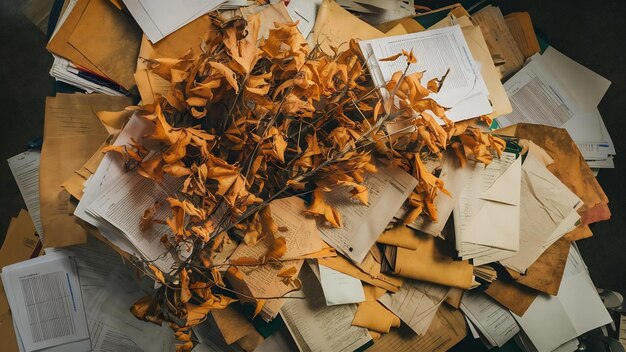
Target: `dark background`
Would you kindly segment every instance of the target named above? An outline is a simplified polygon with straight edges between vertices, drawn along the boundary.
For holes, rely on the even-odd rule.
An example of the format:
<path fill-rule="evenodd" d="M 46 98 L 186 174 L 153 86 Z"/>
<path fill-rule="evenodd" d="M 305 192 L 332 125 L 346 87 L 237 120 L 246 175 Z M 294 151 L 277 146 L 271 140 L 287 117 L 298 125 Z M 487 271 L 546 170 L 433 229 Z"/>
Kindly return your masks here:
<path fill-rule="evenodd" d="M 605 1 L 560 0 L 556 1 L 493 0 L 494 4 L 500 7 L 504 14 L 516 11 L 526 11 L 530 12 L 537 34 L 558 50 L 613 82 L 599 108 L 616 147 L 615 169 L 601 169 L 598 179 L 610 200 L 609 205 L 613 214 L 611 220 L 592 225 L 593 237 L 577 242 L 588 267 L 596 286 L 626 293 L 626 241 L 624 211 L 626 204 L 625 186 L 626 176 L 626 165 L 622 159 L 626 155 L 624 139 L 626 132 L 623 105 L 626 101 L 626 32 L 625 28 L 626 2 L 621 0 Z M 54 95 L 54 83 L 48 74 L 53 58 L 45 49 L 46 35 L 22 13 L 19 0 L 2 0 L 0 4 L 0 132 L 0 242 L 2 242 L 11 217 L 16 215 L 25 206 L 5 160 L 25 150 L 27 142 L 42 135 L 45 96 Z M 416 0 L 415 3 L 437 8 L 456 1 L 426 1 Z"/>

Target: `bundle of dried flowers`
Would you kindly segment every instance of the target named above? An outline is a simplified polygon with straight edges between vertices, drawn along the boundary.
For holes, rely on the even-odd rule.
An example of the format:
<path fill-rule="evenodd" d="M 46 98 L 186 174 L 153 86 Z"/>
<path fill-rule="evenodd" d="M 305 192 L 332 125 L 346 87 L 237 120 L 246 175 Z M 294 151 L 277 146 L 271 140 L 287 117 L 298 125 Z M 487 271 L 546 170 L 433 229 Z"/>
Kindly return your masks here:
<path fill-rule="evenodd" d="M 210 255 L 221 247 L 225 232 L 235 233 L 251 246 L 266 235 L 272 237 L 274 245 L 261 262 L 277 260 L 285 253 L 285 242 L 266 205 L 276 198 L 313 193 L 308 214 L 325 219 L 328 226 L 342 226 L 341 214 L 325 201 L 325 194 L 337 186 L 350 186 L 353 198 L 368 203 L 368 191 L 363 182 L 368 173 L 376 172 L 375 158 L 385 159 L 412 174 L 420 182 L 406 202 L 410 210 L 405 221 L 410 222 L 420 215 L 437 221 L 437 212 L 433 202 L 439 192 L 447 193 L 442 182 L 425 167 L 423 158 L 440 156 L 449 145 L 463 163 L 468 158 L 488 163 L 494 150 L 500 153 L 505 142 L 466 124 L 456 125 L 445 117 L 446 110 L 427 96 L 445 84 L 445 77 L 421 84 L 422 73 L 396 72 L 384 88 L 391 98 L 385 100 L 369 78 L 362 55 L 355 42 L 347 43 L 348 50 L 327 53 L 308 45 L 294 23 L 276 24 L 267 39 L 257 40 L 260 23 L 258 17 L 224 19 L 214 12 L 211 25 L 201 45 L 202 55 L 148 60 L 148 66 L 155 73 L 171 82 L 170 92 L 151 105 L 141 107 L 138 114 L 154 124 L 154 132 L 129 145 L 109 148 L 125 157 L 127 168 L 159 183 L 167 176 L 185 179 L 180 191 L 166 199 L 173 215 L 165 221 L 153 218 L 158 203 L 147 209 L 140 225 L 147 232 L 151 226 L 170 226 L 177 242 L 162 241 L 166 247 L 193 245 L 192 255 L 165 274 L 148 264 L 149 274 L 164 285 L 153 294 L 139 301 L 130 309 L 138 318 L 157 323 L 168 322 L 175 331 L 182 350 L 192 349 L 190 328 L 202 322 L 210 310 L 223 308 L 235 300 L 223 293 L 228 290 Z M 404 52 L 384 60 L 394 60 L 404 55 L 408 66 L 427 53 Z"/>

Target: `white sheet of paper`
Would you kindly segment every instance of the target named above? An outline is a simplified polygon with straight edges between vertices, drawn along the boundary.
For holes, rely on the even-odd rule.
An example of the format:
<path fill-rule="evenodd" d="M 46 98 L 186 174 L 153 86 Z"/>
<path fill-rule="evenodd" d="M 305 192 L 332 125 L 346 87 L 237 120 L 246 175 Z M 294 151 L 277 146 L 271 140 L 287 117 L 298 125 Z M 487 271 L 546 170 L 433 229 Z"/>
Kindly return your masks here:
<path fill-rule="evenodd" d="M 299 21 L 298 28 L 305 39 L 313 29 L 317 15 L 317 12 L 321 4 L 322 0 L 293 0 L 288 3 L 286 8 L 293 21 Z"/>
<path fill-rule="evenodd" d="M 488 341 L 493 346 L 501 347 L 519 332 L 519 327 L 510 312 L 482 293 L 473 291 L 469 291 L 464 293 L 460 308 L 466 316 Z"/>
<path fill-rule="evenodd" d="M 227 0 L 187 0 L 183 2 L 173 2 L 165 0 L 122 0 L 129 11 L 151 42 L 155 43 L 171 33 L 204 14 L 216 8 Z"/>
<path fill-rule="evenodd" d="M 38 150 L 29 150 L 12 157 L 7 160 L 10 169 L 14 177 L 32 220 L 39 237 L 43 240 L 43 229 L 41 223 L 39 200 L 39 165 L 42 153 Z"/>
<path fill-rule="evenodd" d="M 362 284 L 360 280 L 319 264 L 320 280 L 327 306 L 344 304 L 357 303 L 365 301 L 365 297 Z"/>
<path fill-rule="evenodd" d="M 396 293 L 387 293 L 377 300 L 395 314 L 417 334 L 422 335 L 428 330 L 435 316 L 440 305 L 448 293 L 449 287 L 442 286 L 430 283 L 413 280 L 405 280 L 401 288 Z"/>
<path fill-rule="evenodd" d="M 347 187 L 338 188 L 325 194 L 326 201 L 341 213 L 343 226 L 339 228 L 333 228 L 328 225 L 322 224 L 318 226 L 324 240 L 354 262 L 361 263 L 376 240 L 384 230 L 417 184 L 417 180 L 400 168 L 379 167 L 377 173 L 367 174 L 364 184 L 368 189 L 369 205 L 364 205 L 352 198 L 349 192 L 351 188 Z"/>
<path fill-rule="evenodd" d="M 572 248 L 569 253 L 568 259 L 562 281 L 557 296 L 539 295 L 522 317 L 512 314 L 538 351 L 550 351 L 590 330 L 610 323 L 612 320 L 600 298 L 591 280 L 580 255 L 576 249 Z"/>
<path fill-rule="evenodd" d="M 360 41 L 359 44 L 365 56 L 369 58 L 367 63 L 376 85 L 383 86 L 391 78 L 394 72 L 405 70 L 406 60 L 403 56 L 394 61 L 383 62 L 378 60 L 400 53 L 404 50 L 408 51 L 413 50 L 418 59 L 416 64 L 410 66 L 406 74 L 425 71 L 421 81 L 425 85 L 431 78 L 441 78 L 450 70 L 440 91 L 429 96 L 443 106 L 451 108 L 446 114 L 449 119 L 457 121 L 491 113 L 493 110 L 489 102 L 486 85 L 474 60 L 462 33 L 459 25 L 444 28 L 403 35 Z M 384 96 L 389 96 L 384 88 L 380 90 Z"/>
<path fill-rule="evenodd" d="M 86 351 L 91 347 L 84 306 L 78 278 L 78 274 L 75 261 L 70 257 L 57 253 L 51 253 L 46 255 L 8 266 L 2 269 L 2 280 L 13 317 L 15 328 L 26 351 L 33 351 L 47 348 L 56 347 L 69 350 L 77 348 Z"/>

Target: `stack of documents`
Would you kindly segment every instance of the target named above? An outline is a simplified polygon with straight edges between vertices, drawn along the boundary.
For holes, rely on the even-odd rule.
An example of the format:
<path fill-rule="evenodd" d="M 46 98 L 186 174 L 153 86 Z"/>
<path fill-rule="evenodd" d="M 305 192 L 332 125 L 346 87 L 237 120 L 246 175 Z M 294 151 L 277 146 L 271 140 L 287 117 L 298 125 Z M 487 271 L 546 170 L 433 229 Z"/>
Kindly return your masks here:
<path fill-rule="evenodd" d="M 542 158 L 531 148 L 522 167 L 521 192 L 521 215 L 519 219 L 519 251 L 514 255 L 500 261 L 503 265 L 518 272 L 523 273 L 538 259 L 543 252 L 565 234 L 573 230 L 580 219 L 580 215 L 576 211 L 582 206 L 583 202 L 546 168 L 545 159 L 546 155 Z"/>
<path fill-rule="evenodd" d="M 402 57 L 394 61 L 379 61 L 404 51 L 413 51 L 418 59 L 416 64 L 410 64 L 406 74 L 424 72 L 421 82 L 424 84 L 434 78 L 440 79 L 445 76 L 445 80 L 439 92 L 430 95 L 439 105 L 449 108 L 445 115 L 454 122 L 492 113 L 493 109 L 489 101 L 489 93 L 479 68 L 469 48 L 459 25 L 451 27 L 429 30 L 423 32 L 389 37 L 382 39 L 363 40 L 359 42 L 360 48 L 367 59 L 367 64 L 376 86 L 382 87 L 389 81 L 395 72 L 404 72 L 407 64 L 406 59 Z M 386 97 L 390 95 L 383 87 L 380 94 Z"/>
<path fill-rule="evenodd" d="M 88 181 L 81 199 L 74 213 L 75 216 L 98 228 L 103 235 L 116 246 L 128 253 L 154 261 L 154 264 L 164 272 L 169 272 L 174 261 L 173 253 L 169 253 L 160 240 L 162 236 L 169 232 L 165 225 L 157 225 L 149 231 L 142 231 L 137 222 L 142 216 L 145 210 L 159 200 L 163 200 L 177 189 L 180 184 L 178 180 L 166 177 L 162 185 L 158 185 L 150 180 L 136 173 L 126 173 L 123 159 L 107 153 L 92 177 Z M 131 138 L 137 138 L 148 133 L 150 126 L 148 122 L 134 116 L 119 135 L 114 145 L 125 145 L 131 142 Z M 157 218 L 166 218 L 169 214 L 169 207 L 161 206 L 156 213 Z"/>
<path fill-rule="evenodd" d="M 513 108 L 513 112 L 496 120 L 498 126 L 503 127 L 525 122 L 565 128 L 577 144 L 584 157 L 592 168 L 613 168 L 614 145 L 597 107 L 610 85 L 610 81 L 575 62 L 550 46 L 543 54 L 536 54 L 531 57 L 529 63 L 504 84 Z"/>
<path fill-rule="evenodd" d="M 130 17 L 107 0 L 71 0 L 60 17 L 52 37 L 46 48 L 54 55 L 54 62 L 50 74 L 58 80 L 73 85 L 90 93 L 95 92 L 110 95 L 125 95 L 134 85 L 133 73 L 138 52 L 141 35 L 141 31 Z"/>
<path fill-rule="evenodd" d="M 500 158 L 496 158 L 487 166 L 481 163 L 475 163 L 468 166 L 473 169 L 473 173 L 466 181 L 454 211 L 454 218 L 456 247 L 462 259 L 473 259 L 473 263 L 477 266 L 497 261 L 513 256 L 519 248 L 520 213 L 521 158 L 514 153 L 503 152 Z"/>

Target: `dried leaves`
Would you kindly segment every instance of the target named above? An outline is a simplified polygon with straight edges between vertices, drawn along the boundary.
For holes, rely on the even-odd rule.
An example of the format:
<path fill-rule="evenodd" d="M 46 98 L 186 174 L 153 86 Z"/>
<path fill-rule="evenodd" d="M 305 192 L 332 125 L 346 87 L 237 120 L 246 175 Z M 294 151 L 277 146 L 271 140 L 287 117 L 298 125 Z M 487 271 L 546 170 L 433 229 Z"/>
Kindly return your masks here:
<path fill-rule="evenodd" d="M 325 195 L 338 187 L 351 187 L 351 196 L 364 204 L 368 204 L 368 189 L 362 184 L 367 174 L 376 171 L 374 155 L 409 171 L 420 182 L 406 202 L 411 209 L 407 222 L 424 213 L 436 222 L 438 216 L 432 202 L 439 192 L 446 192 L 444 185 L 422 162 L 423 156 L 438 157 L 450 145 L 462 161 L 469 158 L 484 162 L 490 162 L 491 150 L 502 151 L 503 141 L 472 127 L 456 125 L 446 118 L 445 109 L 427 96 L 440 89 L 445 77 L 421 85 L 422 73 L 396 72 L 385 87 L 390 97 L 386 103 L 368 78 L 358 45 L 353 41 L 345 52 L 323 53 L 318 47 L 310 48 L 294 23 L 277 24 L 266 39 L 257 40 L 260 22 L 257 16 L 225 20 L 214 13 L 199 55 L 148 60 L 148 68 L 171 83 L 169 92 L 150 105 L 142 106 L 137 114 L 153 124 L 152 132 L 127 146 L 114 146 L 107 149 L 123 156 L 127 168 L 159 183 L 166 178 L 181 178 L 182 187 L 160 204 L 169 206 L 171 215 L 164 220 L 154 219 L 158 207 L 157 203 L 145 211 L 139 227 L 147 231 L 152 226 L 168 226 L 179 245 L 192 246 L 192 255 L 166 276 L 151 264 L 147 267 L 163 286 L 152 299 L 141 299 L 131 310 L 138 318 L 154 322 L 169 321 L 175 328 L 183 350 L 190 346 L 189 327 L 202 322 L 210 309 L 223 308 L 234 300 L 214 291 L 225 284 L 211 259 L 227 232 L 252 245 L 267 237 L 272 239 L 271 249 L 261 258 L 239 258 L 233 265 L 260 265 L 279 260 L 286 253 L 286 242 L 266 205 L 272 200 L 294 194 L 313 193 L 308 212 L 335 227 L 342 226 L 341 214 L 325 201 Z M 404 51 L 385 60 L 396 60 L 402 55 L 409 66 L 417 61 L 416 54 Z M 286 268 L 278 276 L 295 283 L 293 268 Z M 239 271 L 232 266 L 228 270 L 235 279 Z M 259 299 L 257 312 L 264 304 Z"/>

